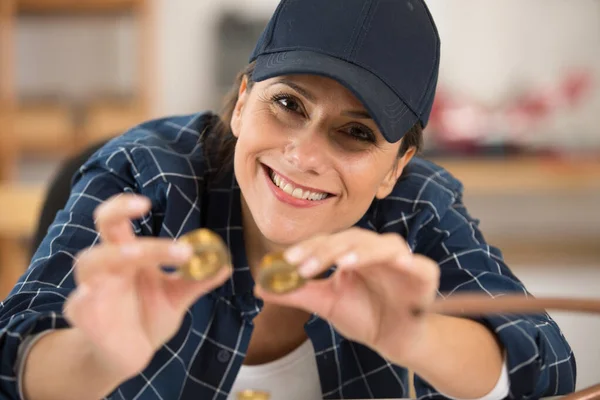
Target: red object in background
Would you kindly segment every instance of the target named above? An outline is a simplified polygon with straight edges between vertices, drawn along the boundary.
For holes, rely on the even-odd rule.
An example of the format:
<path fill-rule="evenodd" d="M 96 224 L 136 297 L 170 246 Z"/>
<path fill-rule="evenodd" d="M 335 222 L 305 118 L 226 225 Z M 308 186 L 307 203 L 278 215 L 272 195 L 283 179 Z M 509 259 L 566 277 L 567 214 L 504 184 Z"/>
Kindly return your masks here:
<path fill-rule="evenodd" d="M 469 99 L 465 100 L 460 99 L 442 87 L 438 89 L 431 113 L 429 125 L 434 142 L 446 150 L 468 152 L 477 151 L 485 144 L 491 142 L 508 146 L 518 144 L 523 137 L 536 133 L 536 127 L 555 113 L 564 109 L 578 106 L 591 91 L 593 84 L 593 78 L 590 71 L 578 70 L 568 74 L 557 84 L 552 87 L 532 90 L 493 109 L 489 109 L 479 103 Z"/>
<path fill-rule="evenodd" d="M 589 71 L 577 71 L 579 72 L 574 72 L 567 76 L 562 85 L 561 91 L 565 99 L 570 106 L 575 106 L 590 92 L 593 85 L 593 77 Z"/>

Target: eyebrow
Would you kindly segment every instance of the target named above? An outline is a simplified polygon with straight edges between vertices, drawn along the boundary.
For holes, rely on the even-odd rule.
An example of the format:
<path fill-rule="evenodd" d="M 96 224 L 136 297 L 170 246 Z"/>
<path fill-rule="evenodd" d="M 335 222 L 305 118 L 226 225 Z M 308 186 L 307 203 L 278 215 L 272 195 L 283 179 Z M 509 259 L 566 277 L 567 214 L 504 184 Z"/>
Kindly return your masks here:
<path fill-rule="evenodd" d="M 374 120 L 371 116 L 367 111 L 363 110 L 352 110 L 350 111 L 344 111 L 342 114 L 345 116 L 347 116 L 360 119 L 365 119 Z"/>
<path fill-rule="evenodd" d="M 282 77 L 272 84 L 271 86 L 277 84 L 283 84 L 293 89 L 299 93 L 304 97 L 310 101 L 316 104 L 316 96 L 306 89 L 289 79 Z M 362 119 L 367 119 L 371 120 L 373 119 L 369 113 L 365 110 L 349 110 L 343 112 L 342 115 L 355 118 Z"/>
<path fill-rule="evenodd" d="M 293 89 L 299 93 L 310 101 L 314 103 L 316 102 L 316 96 L 315 96 L 310 92 L 301 86 L 290 80 L 286 78 L 280 78 L 270 86 L 277 84 L 283 84 Z"/>

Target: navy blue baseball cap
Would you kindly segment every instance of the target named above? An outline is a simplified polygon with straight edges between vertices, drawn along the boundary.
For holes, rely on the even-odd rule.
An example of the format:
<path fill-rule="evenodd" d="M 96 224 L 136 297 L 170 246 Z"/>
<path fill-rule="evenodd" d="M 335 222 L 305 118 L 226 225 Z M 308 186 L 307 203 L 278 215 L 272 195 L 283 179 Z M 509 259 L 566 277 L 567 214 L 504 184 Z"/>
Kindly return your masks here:
<path fill-rule="evenodd" d="M 419 120 L 425 128 L 431 112 L 438 79 L 440 56 L 440 41 L 436 26 L 428 9 L 423 0 L 281 0 L 277 8 L 262 34 L 250 58 L 250 62 L 257 61 L 252 79 L 259 81 L 283 75 L 298 74 L 314 74 L 334 79 L 351 91 L 363 104 L 380 129 L 387 141 L 397 143 Z"/>

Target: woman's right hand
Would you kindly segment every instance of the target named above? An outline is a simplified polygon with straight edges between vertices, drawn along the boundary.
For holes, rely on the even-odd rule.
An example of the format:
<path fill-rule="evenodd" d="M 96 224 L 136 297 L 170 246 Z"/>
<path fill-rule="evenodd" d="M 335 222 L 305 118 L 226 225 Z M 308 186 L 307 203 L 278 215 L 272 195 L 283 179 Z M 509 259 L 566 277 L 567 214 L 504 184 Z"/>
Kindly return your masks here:
<path fill-rule="evenodd" d="M 215 276 L 202 282 L 192 282 L 161 271 L 160 266 L 177 266 L 188 260 L 192 253 L 192 247 L 162 238 L 137 238 L 133 232 L 131 219 L 143 217 L 150 209 L 150 201 L 144 197 L 128 194 L 121 194 L 110 199 L 100 205 L 95 212 L 96 227 L 101 237 L 101 243 L 79 253 L 75 260 L 74 273 L 77 286 L 68 299 L 65 306 L 65 314 L 72 327 L 90 344 L 95 358 L 107 369 L 127 379 L 139 374 L 148 364 L 157 350 L 177 332 L 188 309 L 198 298 L 224 283 L 231 273 L 231 268 L 224 268 Z"/>

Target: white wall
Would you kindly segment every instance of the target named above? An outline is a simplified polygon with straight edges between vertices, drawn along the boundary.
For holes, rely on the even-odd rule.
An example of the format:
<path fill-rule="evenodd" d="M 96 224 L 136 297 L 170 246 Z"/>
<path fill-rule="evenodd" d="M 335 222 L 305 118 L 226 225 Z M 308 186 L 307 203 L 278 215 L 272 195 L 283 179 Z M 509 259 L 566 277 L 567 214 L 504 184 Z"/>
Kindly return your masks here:
<path fill-rule="evenodd" d="M 215 26 L 218 14 L 227 8 L 243 13 L 249 16 L 253 14 L 263 15 L 271 13 L 278 4 L 278 0 L 168 0 L 154 0 L 157 8 L 157 57 L 161 78 L 160 89 L 161 95 L 156 106 L 156 112 L 162 114 L 194 112 L 209 107 L 214 103 L 213 94 L 215 90 L 214 75 L 216 67 L 213 60 L 215 37 Z"/>

